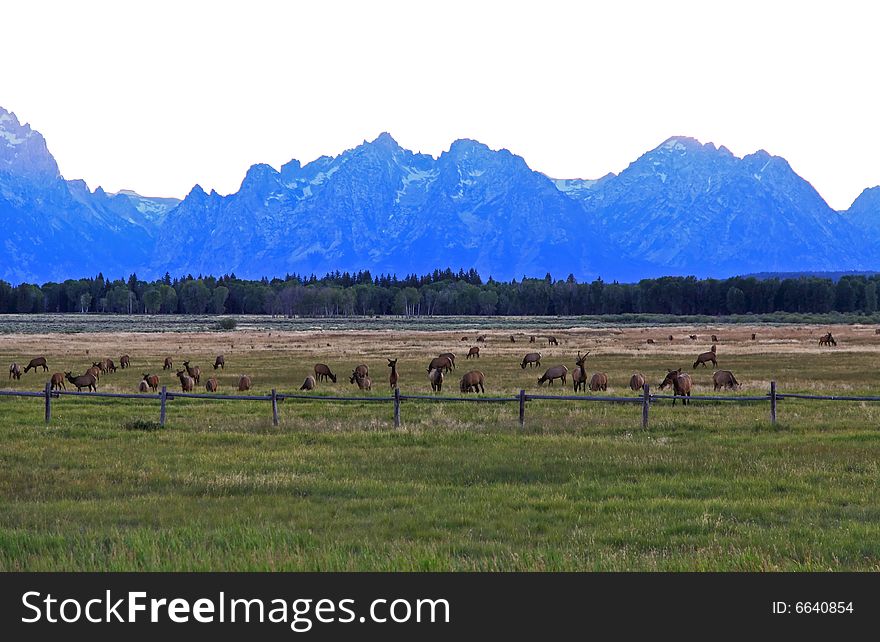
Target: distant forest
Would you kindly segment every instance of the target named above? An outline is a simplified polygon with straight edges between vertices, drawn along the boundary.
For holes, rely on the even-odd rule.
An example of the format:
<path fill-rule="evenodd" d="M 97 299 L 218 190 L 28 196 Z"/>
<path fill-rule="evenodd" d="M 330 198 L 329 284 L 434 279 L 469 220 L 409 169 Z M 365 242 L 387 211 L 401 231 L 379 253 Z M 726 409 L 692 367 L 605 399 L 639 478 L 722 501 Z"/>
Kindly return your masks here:
<path fill-rule="evenodd" d="M 836 281 L 819 277 L 698 279 L 694 277 L 664 277 L 627 284 L 598 280 L 580 284 L 571 274 L 564 280 L 529 278 L 511 282 L 483 281 L 477 272 L 445 269 L 422 276 L 371 275 L 369 271 L 327 274 L 323 277 L 288 275 L 282 279 L 243 280 L 235 276 L 171 278 L 167 273 L 163 279 L 150 282 L 140 280 L 133 274 L 126 280 L 108 280 L 104 276 L 39 285 L 24 283 L 14 287 L 0 280 L 0 313 L 235 314 L 268 314 L 290 316 L 431 315 L 581 315 L 641 313 L 704 315 L 786 312 L 813 313 L 876 313 L 880 275 L 847 275 Z"/>

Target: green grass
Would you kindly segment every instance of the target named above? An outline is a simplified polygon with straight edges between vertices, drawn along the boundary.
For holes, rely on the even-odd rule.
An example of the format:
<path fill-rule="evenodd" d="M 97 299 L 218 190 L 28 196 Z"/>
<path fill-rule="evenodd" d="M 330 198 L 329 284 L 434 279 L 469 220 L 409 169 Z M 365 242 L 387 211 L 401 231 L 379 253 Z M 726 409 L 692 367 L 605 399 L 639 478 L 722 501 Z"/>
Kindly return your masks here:
<path fill-rule="evenodd" d="M 639 404 L 533 401 L 527 405 L 525 430 L 519 430 L 516 405 L 403 402 L 401 429 L 393 428 L 391 400 L 370 404 L 288 400 L 280 404 L 280 426 L 273 426 L 269 402 L 214 402 L 178 399 L 169 402 L 167 426 L 159 428 L 156 400 L 77 399 L 67 396 L 53 401 L 53 422 L 45 426 L 41 399 L 0 398 L 0 570 L 861 570 L 880 571 L 880 508 L 876 496 L 880 457 L 880 404 L 782 400 L 777 426 L 770 426 L 768 403 L 656 405 L 651 408 L 650 430 L 641 430 Z M 874 352 L 740 353 L 730 347 L 723 361 L 746 385 L 741 395 L 763 394 L 772 377 L 782 390 L 879 394 Z M 311 364 L 337 349 L 337 337 L 307 348 L 280 336 L 270 339 L 288 347 L 283 357 L 266 350 L 228 351 L 220 392 L 229 392 L 238 372 L 254 374 L 256 395 L 272 389 L 294 392 Z M 683 365 L 688 359 L 673 353 L 615 353 L 609 348 L 591 356 L 587 366 L 608 371 L 614 395 L 632 395 L 624 386 L 634 368 L 644 371 L 654 387 L 667 365 Z M 478 366 L 488 374 L 488 394 L 512 395 L 522 387 L 536 393 L 537 374 L 490 344 Z M 320 386 L 317 395 L 360 394 L 348 383 L 345 368 L 364 359 L 377 382 L 372 396 L 388 396 L 384 344 L 336 360 L 340 383 Z M 426 393 L 424 348 L 399 346 L 404 392 Z M 161 354 L 133 354 L 134 368 L 103 377 L 98 389 L 133 390 L 142 373 L 161 362 Z M 83 352 L 76 345 L 64 354 L 47 355 L 53 368 L 71 367 Z M 41 390 L 46 375 L 30 373 L 7 387 Z M 710 371 L 696 370 L 697 394 L 711 393 Z M 466 361 L 443 394 L 457 395 L 455 380 L 468 366 Z M 0 359 L 22 359 L 6 346 Z M 204 368 L 212 356 L 206 352 L 197 359 Z"/>

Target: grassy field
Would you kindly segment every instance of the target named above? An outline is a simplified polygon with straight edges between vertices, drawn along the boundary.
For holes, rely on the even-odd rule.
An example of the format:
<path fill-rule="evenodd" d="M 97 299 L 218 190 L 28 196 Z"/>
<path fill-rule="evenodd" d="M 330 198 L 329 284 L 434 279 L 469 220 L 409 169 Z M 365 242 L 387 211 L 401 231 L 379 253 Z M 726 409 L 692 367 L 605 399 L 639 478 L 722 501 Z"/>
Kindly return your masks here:
<path fill-rule="evenodd" d="M 640 405 L 529 401 L 525 431 L 518 428 L 516 405 L 404 402 L 401 429 L 393 428 L 391 403 L 282 402 L 280 427 L 273 427 L 269 402 L 214 402 L 178 399 L 169 403 L 167 426 L 159 429 L 157 401 L 62 398 L 53 402 L 53 422 L 46 428 L 40 399 L 0 398 L 0 570 L 880 570 L 880 506 L 875 500 L 880 456 L 880 405 L 782 400 L 776 427 L 768 422 L 768 403 L 654 405 L 649 431 L 640 430 Z M 255 393 L 295 391 L 316 362 L 327 363 L 339 375 L 338 384 L 323 384 L 312 394 L 389 396 L 387 358 L 400 358 L 402 392 L 430 393 L 425 368 L 431 356 L 448 350 L 459 356 L 441 396 L 458 396 L 457 377 L 473 367 L 486 373 L 488 396 L 537 391 L 538 371 L 518 366 L 525 351 L 541 350 L 544 368 L 561 362 L 573 370 L 575 353 L 589 350 L 587 370 L 609 373 L 609 395 L 635 395 L 625 387 L 633 371 L 643 372 L 654 389 L 669 368 L 683 367 L 695 375 L 696 394 L 711 394 L 711 368 L 692 370 L 691 363 L 717 333 L 719 367 L 732 370 L 744 387 L 733 395 L 765 394 L 772 379 L 782 391 L 880 395 L 880 337 L 868 325 L 684 325 L 604 327 L 557 319 L 551 329 L 562 345 L 547 347 L 548 328 L 527 320 L 483 321 L 446 330 L 401 324 L 395 327 L 325 326 L 313 319 L 297 330 L 247 326 L 233 332 L 189 331 L 183 318 L 174 332 L 80 331 L 80 317 L 52 318 L 49 325 L 0 334 L 0 359 L 26 363 L 32 356 L 46 355 L 51 371 L 5 381 L 4 388 L 41 390 L 50 372 L 84 369 L 98 358 L 131 354 L 133 368 L 101 377 L 98 390 L 132 392 L 145 372 L 158 372 L 170 390 L 177 379 L 161 370 L 162 358 L 189 359 L 210 374 L 215 354 L 227 357 L 219 392 L 231 392 L 239 374 L 251 375 Z M 360 393 L 347 380 L 352 367 L 366 362 L 375 383 L 372 393 Z M 836 348 L 818 348 L 818 337 L 830 328 L 839 342 Z M 470 345 L 481 345 L 480 360 L 463 359 Z"/>

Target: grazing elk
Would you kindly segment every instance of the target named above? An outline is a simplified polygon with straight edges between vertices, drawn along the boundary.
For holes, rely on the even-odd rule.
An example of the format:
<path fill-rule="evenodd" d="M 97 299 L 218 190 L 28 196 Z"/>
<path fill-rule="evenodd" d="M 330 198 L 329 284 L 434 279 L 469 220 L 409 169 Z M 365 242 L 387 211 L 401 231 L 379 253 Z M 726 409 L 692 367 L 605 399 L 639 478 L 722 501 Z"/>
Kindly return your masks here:
<path fill-rule="evenodd" d="M 552 387 L 554 379 L 560 379 L 563 385 L 566 383 L 568 374 L 568 368 L 563 365 L 559 365 L 548 368 L 545 372 L 538 380 L 538 385 L 541 386 L 547 380 Z"/>
<path fill-rule="evenodd" d="M 13 362 L 9 368 L 9 379 L 20 380 L 22 373 L 21 367 L 17 363 Z"/>
<path fill-rule="evenodd" d="M 468 337 L 464 336 L 466 337 L 461 337 L 460 341 L 461 340 L 463 342 L 468 341 Z"/>
<path fill-rule="evenodd" d="M 477 337 L 476 342 L 486 342 L 486 338 L 485 335 L 481 335 Z"/>
<path fill-rule="evenodd" d="M 431 386 L 433 392 L 441 392 L 444 378 L 443 371 L 441 368 L 436 368 L 429 371 L 428 376 Z"/>
<path fill-rule="evenodd" d="M 117 368 L 112 359 L 106 358 L 101 361 L 102 367 L 105 372 L 116 372 Z"/>
<path fill-rule="evenodd" d="M 370 391 L 372 383 L 370 378 L 365 374 L 361 374 L 356 371 L 353 375 L 353 380 L 357 383 L 359 390 L 365 390 Z"/>
<path fill-rule="evenodd" d="M 142 380 L 141 380 L 138 385 L 138 392 L 141 393 L 146 393 L 149 389 L 149 387 L 146 381 Z"/>
<path fill-rule="evenodd" d="M 195 379 L 187 373 L 187 370 L 179 370 L 175 372 L 180 381 L 181 387 L 182 392 L 192 392 L 194 387 Z"/>
<path fill-rule="evenodd" d="M 188 375 L 193 379 L 196 384 L 200 384 L 200 378 L 201 370 L 199 366 L 190 366 L 188 361 L 184 361 L 183 365 Z"/>
<path fill-rule="evenodd" d="M 698 355 L 696 360 L 693 365 L 694 370 L 699 365 L 703 365 L 703 367 L 706 367 L 706 363 L 710 361 L 713 363 L 713 367 L 717 367 L 716 347 L 713 343 L 709 351 L 702 353 Z"/>
<path fill-rule="evenodd" d="M 317 381 L 325 381 L 329 378 L 333 383 L 337 383 L 337 378 L 335 374 L 333 374 L 329 367 L 325 364 L 317 363 L 319 364 L 315 364 L 314 369 L 315 376 Z"/>
<path fill-rule="evenodd" d="M 456 355 L 450 352 L 440 353 L 439 357 L 447 357 L 449 360 L 451 365 L 451 369 L 455 371 L 455 361 Z"/>
<path fill-rule="evenodd" d="M 350 377 L 350 383 L 356 383 L 359 378 L 364 378 L 368 376 L 368 366 L 364 364 L 360 364 L 354 368 L 352 373 Z"/>
<path fill-rule="evenodd" d="M 690 375 L 681 372 L 681 368 L 668 372 L 664 380 L 658 386 L 662 390 L 669 385 L 673 386 L 674 395 L 677 397 L 690 397 L 692 386 L 692 381 Z M 682 399 L 682 405 L 689 405 L 689 399 Z M 673 399 L 673 407 L 675 404 L 676 399 Z"/>
<path fill-rule="evenodd" d="M 89 374 L 73 377 L 70 371 L 64 373 L 66 379 L 76 387 L 78 392 L 85 388 L 86 388 L 90 391 L 96 391 L 96 386 L 97 380 L 93 375 Z"/>
<path fill-rule="evenodd" d="M 65 382 L 65 378 L 63 373 L 58 372 L 52 374 L 50 382 L 50 390 L 66 390 Z"/>
<path fill-rule="evenodd" d="M 211 377 L 206 381 L 205 388 L 208 393 L 216 393 L 218 389 L 219 385 L 217 378 Z"/>
<path fill-rule="evenodd" d="M 31 369 L 35 369 L 35 373 L 38 367 L 42 367 L 44 372 L 48 372 L 49 370 L 46 359 L 45 357 L 38 357 L 33 359 L 28 363 L 23 372 L 26 373 Z"/>
<path fill-rule="evenodd" d="M 427 369 L 428 373 L 429 372 L 434 369 L 443 369 L 447 372 L 450 372 L 453 368 L 451 359 L 447 356 L 438 356 L 431 361 Z"/>
<path fill-rule="evenodd" d="M 120 357 L 120 367 L 121 369 L 125 369 L 130 366 L 130 356 L 127 354 L 125 354 Z"/>
<path fill-rule="evenodd" d="M 475 392 L 480 391 L 478 392 L 485 393 L 484 384 L 485 378 L 483 372 L 475 370 L 467 373 L 460 379 L 460 390 L 462 393 Z"/>
<path fill-rule="evenodd" d="M 213 367 L 214 370 L 220 369 L 225 370 L 225 360 L 224 355 L 217 355 L 214 362 Z"/>
<path fill-rule="evenodd" d="M 305 379 L 299 390 L 304 390 L 309 391 L 314 390 L 316 386 L 316 381 L 313 376 L 309 375 Z"/>
<path fill-rule="evenodd" d="M 726 388 L 731 390 L 740 388 L 740 385 L 731 371 L 725 370 L 720 370 L 713 373 L 713 380 L 714 390 L 717 391 L 723 388 Z"/>
<path fill-rule="evenodd" d="M 238 386 L 238 391 L 246 391 L 250 390 L 252 384 L 251 379 L 248 375 L 241 375 L 239 379 Z"/>
<path fill-rule="evenodd" d="M 480 349 L 478 346 L 474 346 L 469 349 L 466 359 L 470 359 L 472 357 L 479 358 L 480 356 Z"/>
<path fill-rule="evenodd" d="M 398 359 L 388 359 L 388 366 L 391 370 L 389 378 L 390 388 L 393 389 L 397 388 L 399 383 L 399 374 L 397 370 L 397 365 Z"/>
<path fill-rule="evenodd" d="M 173 369 L 173 362 L 171 358 L 169 357 L 164 358 L 163 370 L 169 370 Z"/>
<path fill-rule="evenodd" d="M 143 380 L 149 387 L 153 392 L 157 392 L 159 384 L 159 379 L 158 375 L 153 375 L 148 373 L 144 373 Z"/>
<path fill-rule="evenodd" d="M 521 363 L 521 368 L 525 369 L 527 365 L 534 366 L 540 366 L 542 356 L 540 352 L 532 352 L 525 355 Z"/>
<path fill-rule="evenodd" d="M 553 336 L 549 336 L 547 340 L 548 340 L 548 346 L 553 345 L 558 346 L 559 344 L 558 340 Z"/>
<path fill-rule="evenodd" d="M 818 345 L 820 346 L 824 345 L 829 346 L 836 346 L 837 344 L 836 340 L 833 337 L 830 331 L 828 333 L 822 336 L 819 340 Z"/>
<path fill-rule="evenodd" d="M 582 357 L 578 351 L 578 357 L 575 363 L 576 367 L 572 373 L 572 377 L 575 394 L 582 388 L 586 393 L 586 372 L 584 366 L 585 361 L 589 351 L 584 355 Z"/>
<path fill-rule="evenodd" d="M 640 373 L 634 373 L 631 377 L 629 384 L 630 389 L 637 392 L 642 391 L 645 383 L 645 377 Z"/>
<path fill-rule="evenodd" d="M 696 335 L 691 334 L 689 337 L 690 339 L 696 341 L 698 338 L 698 336 Z"/>
<path fill-rule="evenodd" d="M 608 379 L 607 373 L 601 372 L 597 372 L 592 375 L 589 386 L 590 390 L 594 392 L 599 391 L 607 391 Z"/>

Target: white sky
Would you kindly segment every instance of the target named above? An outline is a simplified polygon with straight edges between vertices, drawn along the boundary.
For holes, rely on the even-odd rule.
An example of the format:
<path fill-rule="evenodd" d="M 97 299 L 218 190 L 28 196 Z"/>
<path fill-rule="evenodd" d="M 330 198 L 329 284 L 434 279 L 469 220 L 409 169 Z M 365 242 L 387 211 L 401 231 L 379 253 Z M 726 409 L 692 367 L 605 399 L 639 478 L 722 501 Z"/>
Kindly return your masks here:
<path fill-rule="evenodd" d="M 846 209 L 863 188 L 880 184 L 880 87 L 877 80 L 879 4 L 846 0 L 831 2 L 767 0 L 566 2 L 553 0 L 515 1 L 244 1 L 0 2 L 0 104 L 43 133 L 66 178 L 84 178 L 92 188 L 133 189 L 145 195 L 183 197 L 195 183 L 224 194 L 237 190 L 248 166 L 261 161 L 277 167 L 294 157 L 306 163 L 322 154 L 334 155 L 388 130 L 403 147 L 437 156 L 456 138 L 473 138 L 523 156 L 531 167 L 556 178 L 593 178 L 619 170 L 673 134 L 726 146 L 740 156 L 762 149 L 786 158 L 836 209 Z"/>

